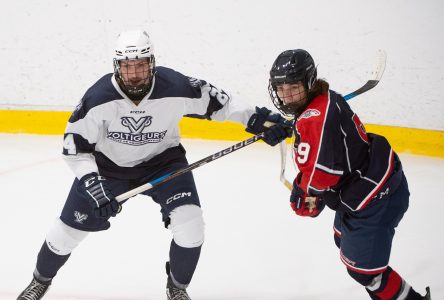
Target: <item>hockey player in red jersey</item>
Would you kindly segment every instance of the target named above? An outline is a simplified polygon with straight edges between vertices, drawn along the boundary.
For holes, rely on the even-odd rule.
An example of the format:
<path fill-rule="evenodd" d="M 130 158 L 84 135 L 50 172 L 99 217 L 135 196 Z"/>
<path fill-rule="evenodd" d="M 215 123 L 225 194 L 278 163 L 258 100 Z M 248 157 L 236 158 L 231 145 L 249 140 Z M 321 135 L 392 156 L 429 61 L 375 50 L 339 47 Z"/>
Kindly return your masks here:
<path fill-rule="evenodd" d="M 341 95 L 329 89 L 329 84 L 324 80 L 317 78 L 317 70 L 313 59 L 307 51 L 300 49 L 283 51 L 275 60 L 270 71 L 269 88 L 270 97 L 277 108 L 285 115 L 295 119 L 294 129 L 295 133 L 294 155 L 299 172 L 294 181 L 290 199 L 291 207 L 298 216 L 317 217 L 326 205 L 336 211 L 334 223 L 334 240 L 340 251 L 340 258 L 345 265 L 350 276 L 364 287 L 372 299 L 406 299 L 410 300 L 423 299 L 431 299 L 428 287 L 426 296 L 419 295 L 389 264 L 390 251 L 395 229 L 409 206 L 409 191 L 399 158 L 383 136 L 366 132 L 364 126 Z"/>

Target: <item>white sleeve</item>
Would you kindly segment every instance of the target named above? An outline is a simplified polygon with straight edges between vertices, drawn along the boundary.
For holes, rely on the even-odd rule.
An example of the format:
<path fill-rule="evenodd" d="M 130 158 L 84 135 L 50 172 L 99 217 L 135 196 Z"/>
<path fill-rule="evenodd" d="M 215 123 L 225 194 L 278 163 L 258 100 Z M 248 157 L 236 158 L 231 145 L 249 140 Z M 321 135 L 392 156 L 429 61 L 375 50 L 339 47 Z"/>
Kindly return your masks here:
<path fill-rule="evenodd" d="M 246 128 L 247 123 L 250 118 L 255 112 L 255 108 L 245 102 L 230 96 L 227 102 L 223 106 L 220 110 L 215 111 L 211 116 L 211 120 L 222 121 L 228 120 L 243 124 Z"/>
<path fill-rule="evenodd" d="M 85 116 L 74 121 L 69 121 L 66 128 L 64 137 L 63 158 L 79 180 L 81 178 L 85 175 L 92 172 L 98 172 L 98 167 L 94 157 L 92 154 L 94 147 L 98 140 L 99 134 L 101 127 L 100 123 L 94 118 L 94 108 L 85 115 Z"/>
<path fill-rule="evenodd" d="M 98 173 L 98 168 L 93 155 L 89 153 L 80 153 L 76 155 L 63 155 L 63 157 L 65 161 L 76 176 L 79 180 L 80 179 L 85 175 L 93 172 Z"/>

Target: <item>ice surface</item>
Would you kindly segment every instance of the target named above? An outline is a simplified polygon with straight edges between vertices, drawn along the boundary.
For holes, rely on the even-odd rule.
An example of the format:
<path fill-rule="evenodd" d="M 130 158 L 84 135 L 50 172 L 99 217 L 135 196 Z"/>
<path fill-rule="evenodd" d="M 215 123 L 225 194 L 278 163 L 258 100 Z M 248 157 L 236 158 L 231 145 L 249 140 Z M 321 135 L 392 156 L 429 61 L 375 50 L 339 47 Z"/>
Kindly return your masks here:
<path fill-rule="evenodd" d="M 288 205 L 288 192 L 279 180 L 279 150 L 259 142 L 202 167 L 194 171 L 206 222 L 206 238 L 198 268 L 188 291 L 194 300 L 268 300 L 369 299 L 364 290 L 348 276 L 333 241 L 332 221 L 334 213 L 327 209 L 316 219 L 307 219 L 294 216 Z M 0 185 L 2 214 L 0 218 L 1 245 L 0 266 L 0 300 L 15 299 L 19 292 L 30 282 L 37 254 L 49 227 L 59 214 L 74 176 L 61 158 L 62 140 L 60 136 L 9 135 L 0 134 Z M 168 257 L 170 232 L 164 228 L 158 206 L 149 197 L 137 196 L 126 203 L 121 214 L 112 220 L 112 227 L 109 231 L 90 234 L 76 250 L 55 279 L 46 299 L 89 299 L 93 300 L 142 299 L 165 299 L 164 290 L 166 279 L 164 264 Z M 401 154 L 411 193 L 410 208 L 398 228 L 393 247 L 391 265 L 419 291 L 430 285 L 434 299 L 444 299 L 444 284 L 441 278 L 444 267 L 443 252 L 444 221 L 442 215 L 444 205 L 442 189 L 444 185 L 444 159 Z M 234 143 L 196 140 L 183 140 L 191 163 L 227 147 Z"/>

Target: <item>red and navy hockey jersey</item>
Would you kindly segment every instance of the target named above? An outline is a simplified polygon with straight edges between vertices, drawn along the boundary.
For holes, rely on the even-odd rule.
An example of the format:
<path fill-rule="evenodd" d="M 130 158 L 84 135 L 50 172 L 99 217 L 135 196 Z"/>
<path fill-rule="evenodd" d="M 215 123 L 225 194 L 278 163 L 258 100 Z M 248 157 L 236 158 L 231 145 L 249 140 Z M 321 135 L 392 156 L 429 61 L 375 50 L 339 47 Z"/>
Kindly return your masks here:
<path fill-rule="evenodd" d="M 294 147 L 296 164 L 302 174 L 299 185 L 309 196 L 322 195 L 328 206 L 334 210 L 357 211 L 363 209 L 381 190 L 392 173 L 394 167 L 396 155 L 387 140 L 379 135 L 366 133 L 364 126 L 342 96 L 331 90 L 326 94 L 317 96 L 299 116 L 295 122 L 296 138 Z"/>

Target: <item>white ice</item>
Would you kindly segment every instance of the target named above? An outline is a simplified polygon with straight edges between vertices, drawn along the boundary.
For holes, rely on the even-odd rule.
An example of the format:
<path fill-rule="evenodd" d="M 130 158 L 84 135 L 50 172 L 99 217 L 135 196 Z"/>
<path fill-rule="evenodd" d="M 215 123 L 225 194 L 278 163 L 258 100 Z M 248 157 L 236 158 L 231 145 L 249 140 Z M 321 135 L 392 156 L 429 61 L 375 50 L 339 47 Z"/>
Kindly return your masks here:
<path fill-rule="evenodd" d="M 195 170 L 194 174 L 200 195 L 206 221 L 206 239 L 199 264 L 189 289 L 190 294 L 194 300 L 266 300 L 368 299 L 366 292 L 348 276 L 333 241 L 332 221 L 334 213 L 327 209 L 316 219 L 300 218 L 293 214 L 288 203 L 289 193 L 279 180 L 279 151 L 262 143 L 256 143 Z M 74 176 L 61 159 L 61 136 L 1 135 L 0 139 L 1 244 L 0 267 L 0 300 L 15 299 L 19 293 L 31 280 L 37 254 L 49 227 L 59 214 Z M 74 252 L 65 266 L 61 269 L 45 299 L 89 299 L 93 300 L 142 299 L 165 299 L 164 290 L 166 279 L 164 264 L 168 257 L 170 232 L 164 228 L 158 206 L 149 197 L 137 196 L 126 203 L 121 214 L 112 220 L 111 230 L 90 234 Z M 410 208 L 399 226 L 395 236 L 390 264 L 417 290 L 423 292 L 427 285 L 431 286 L 433 299 L 444 299 L 444 284 L 442 279 L 444 267 L 443 179 L 444 159 L 400 154 L 411 190 Z M 184 140 L 190 163 L 228 147 L 234 143 L 196 140 Z"/>

